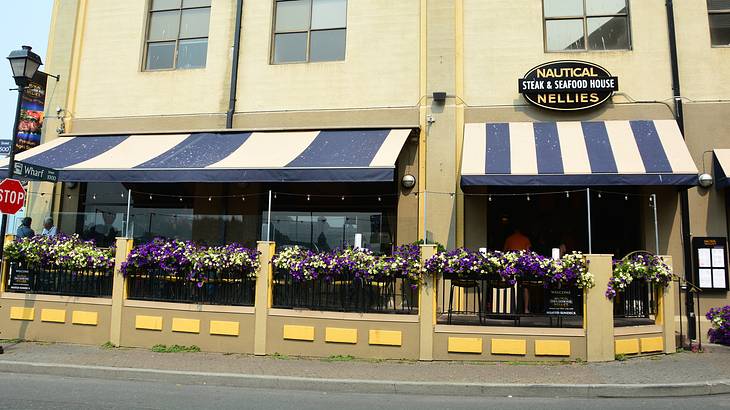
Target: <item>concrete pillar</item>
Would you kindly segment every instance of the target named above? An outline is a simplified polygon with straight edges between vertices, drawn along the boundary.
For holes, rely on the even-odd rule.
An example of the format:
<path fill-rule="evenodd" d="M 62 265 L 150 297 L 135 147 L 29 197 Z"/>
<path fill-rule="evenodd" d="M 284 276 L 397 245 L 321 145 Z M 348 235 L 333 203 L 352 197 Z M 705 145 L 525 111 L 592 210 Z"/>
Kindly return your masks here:
<path fill-rule="evenodd" d="M 119 347 L 121 342 L 121 334 L 123 305 L 127 295 L 127 282 L 121 271 L 121 265 L 127 258 L 133 247 L 133 238 L 118 237 L 116 240 L 116 250 L 114 270 L 112 294 L 111 316 L 110 329 L 110 342 L 115 346 Z"/>
<path fill-rule="evenodd" d="M 605 296 L 608 283 L 612 275 L 612 255 L 586 255 L 588 269 L 595 277 L 595 287 L 584 292 L 584 329 L 586 337 L 587 361 L 592 362 L 612 361 L 615 359 L 614 340 L 613 301 Z"/>
<path fill-rule="evenodd" d="M 662 326 L 664 347 L 664 353 L 676 353 L 676 333 L 675 310 L 676 293 L 675 292 L 676 287 L 673 280 L 665 287 L 658 290 L 656 324 Z M 661 256 L 665 263 L 673 270 L 673 262 L 671 256 Z"/>
<path fill-rule="evenodd" d="M 255 306 L 254 348 L 254 355 L 266 355 L 267 325 L 268 310 L 272 307 L 273 297 L 272 293 L 273 287 L 273 267 L 271 260 L 274 255 L 276 247 L 275 242 L 259 241 L 257 244 L 257 249 L 260 253 L 259 259 L 260 267 L 256 277 Z"/>
<path fill-rule="evenodd" d="M 434 328 L 436 324 L 436 302 L 437 276 L 429 274 L 424 276 L 424 280 L 419 287 L 419 309 L 420 337 L 419 360 L 424 361 L 433 361 L 433 350 Z M 421 253 L 421 260 L 423 264 L 436 253 L 436 245 L 423 245 L 420 247 Z"/>

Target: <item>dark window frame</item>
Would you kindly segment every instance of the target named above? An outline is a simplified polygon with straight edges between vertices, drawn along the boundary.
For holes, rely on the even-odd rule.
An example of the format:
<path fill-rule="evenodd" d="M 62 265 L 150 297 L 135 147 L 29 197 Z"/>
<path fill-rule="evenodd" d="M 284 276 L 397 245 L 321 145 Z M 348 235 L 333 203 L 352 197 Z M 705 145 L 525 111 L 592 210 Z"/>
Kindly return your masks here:
<path fill-rule="evenodd" d="M 710 18 L 713 15 L 730 15 L 730 7 L 725 9 L 711 9 L 710 0 L 707 0 L 708 18 L 708 28 L 710 32 L 710 44 L 712 48 L 730 48 L 730 44 L 714 44 L 712 38 L 712 28 Z"/>
<path fill-rule="evenodd" d="M 542 0 L 543 14 L 543 40 L 545 53 L 572 53 L 595 52 L 604 52 L 631 51 L 633 48 L 633 42 L 631 26 L 631 0 L 626 0 L 626 12 L 613 14 L 588 14 L 587 7 L 588 0 L 582 0 L 583 6 L 583 13 L 570 16 L 556 16 L 546 17 L 545 10 L 545 0 Z M 588 20 L 592 18 L 607 18 L 610 17 L 625 17 L 627 22 L 628 48 L 606 50 L 598 49 L 591 49 L 589 46 Z M 584 49 L 562 50 L 548 50 L 548 40 L 547 25 L 548 21 L 564 21 L 567 20 L 582 20 L 583 26 Z"/>
<path fill-rule="evenodd" d="M 327 63 L 345 61 L 347 53 L 347 25 L 349 6 L 349 0 L 344 0 L 346 5 L 345 16 L 345 25 L 340 27 L 333 27 L 325 29 L 312 29 L 312 18 L 313 14 L 314 0 L 309 1 L 308 25 L 306 30 L 290 30 L 276 31 L 277 22 L 278 6 L 281 3 L 297 0 L 274 0 L 272 23 L 272 30 L 270 52 L 270 65 L 298 64 L 313 63 Z M 311 61 L 310 57 L 311 43 L 311 36 L 312 32 L 336 31 L 337 30 L 345 30 L 345 57 L 341 60 Z M 302 34 L 307 33 L 306 49 L 305 54 L 305 59 L 300 61 L 289 61 L 275 62 L 276 44 L 276 36 L 280 34 Z"/>
<path fill-rule="evenodd" d="M 204 69 L 207 65 L 207 46 L 206 49 L 206 64 L 201 67 L 187 68 L 181 68 L 177 66 L 178 62 L 178 57 L 180 46 L 180 41 L 195 40 L 200 40 L 204 39 L 208 42 L 210 33 L 210 26 L 209 24 L 208 35 L 203 37 L 180 37 L 180 33 L 183 11 L 185 10 L 208 9 L 209 13 L 208 17 L 210 23 L 210 12 L 212 9 L 212 3 L 206 6 L 200 6 L 184 7 L 184 0 L 180 0 L 180 7 L 174 8 L 169 8 L 153 9 L 153 4 L 154 0 L 149 0 L 148 5 L 146 30 L 145 35 L 142 66 L 142 71 L 150 72 L 197 69 Z M 178 12 L 178 32 L 175 37 L 175 40 L 149 40 L 153 13 L 170 12 L 172 11 Z M 150 44 L 154 44 L 169 43 L 174 41 L 175 45 L 172 67 L 166 68 L 161 68 L 155 69 L 147 67 L 149 55 L 149 48 Z"/>

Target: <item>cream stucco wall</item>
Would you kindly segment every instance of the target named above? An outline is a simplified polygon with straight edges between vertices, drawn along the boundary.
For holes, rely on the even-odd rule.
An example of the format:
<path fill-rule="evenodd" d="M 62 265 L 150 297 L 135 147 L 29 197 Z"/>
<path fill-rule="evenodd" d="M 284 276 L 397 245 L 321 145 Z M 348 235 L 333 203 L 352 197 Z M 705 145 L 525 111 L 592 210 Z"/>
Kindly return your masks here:
<path fill-rule="evenodd" d="M 675 18 L 676 22 L 682 94 L 687 102 L 714 100 L 727 100 L 730 95 L 730 83 L 726 80 L 730 75 L 730 67 L 727 63 L 730 58 L 730 47 L 711 47 L 708 13 L 706 2 L 702 1 L 675 1 Z"/>
<path fill-rule="evenodd" d="M 619 78 L 620 90 L 634 100 L 641 101 L 665 100 L 671 98 L 671 78 L 666 17 L 664 0 L 630 0 L 630 13 L 632 40 L 632 50 L 624 51 L 548 53 L 544 51 L 542 0 L 465 0 L 464 22 L 465 88 L 464 99 L 469 106 L 525 104 L 517 90 L 517 80 L 533 67 L 551 60 L 568 59 L 587 60 L 600 65 Z M 615 96 L 614 101 L 626 100 Z"/>
<path fill-rule="evenodd" d="M 235 22 L 235 1 L 212 0 L 207 65 L 202 69 L 146 72 L 142 70 L 148 4 L 146 0 L 115 1 L 107 0 L 86 1 L 80 21 L 84 22 L 82 46 L 79 51 L 78 79 L 71 105 L 71 132 L 82 133 L 163 131 L 186 129 L 222 129 L 228 104 L 233 37 Z M 322 110 L 371 110 L 375 108 L 416 107 L 419 101 L 419 42 L 420 0 L 408 0 L 395 3 L 387 0 L 366 1 L 351 0 L 348 5 L 347 52 L 345 61 L 275 65 L 269 64 L 274 0 L 247 0 L 244 7 L 237 103 L 237 114 L 280 112 L 312 112 Z M 390 125 L 404 121 L 378 111 L 379 121 L 360 121 L 357 125 Z M 260 120 L 237 116 L 236 126 L 257 126 Z M 300 128 L 309 126 L 308 117 L 294 116 L 301 119 Z M 298 127 L 289 120 L 286 127 Z M 333 119 L 330 123 L 341 124 Z"/>
<path fill-rule="evenodd" d="M 123 117 L 136 116 L 154 116 L 174 114 L 196 114 L 225 112 L 227 108 L 229 76 L 230 72 L 235 2 L 227 0 L 212 0 L 207 64 L 204 69 L 176 70 L 149 72 L 142 71 L 143 52 L 146 29 L 148 1 L 142 0 L 115 1 L 110 0 L 87 0 L 83 44 L 81 51 L 75 107 L 69 107 L 75 118 Z"/>
<path fill-rule="evenodd" d="M 272 65 L 270 61 L 273 8 L 274 1 L 269 0 L 247 0 L 244 10 L 244 14 L 239 82 L 239 101 L 237 110 L 246 112 L 388 107 L 401 106 L 416 106 L 419 99 L 419 28 L 420 0 L 373 0 L 369 1 L 353 0 L 348 1 L 346 57 L 344 61 Z"/>

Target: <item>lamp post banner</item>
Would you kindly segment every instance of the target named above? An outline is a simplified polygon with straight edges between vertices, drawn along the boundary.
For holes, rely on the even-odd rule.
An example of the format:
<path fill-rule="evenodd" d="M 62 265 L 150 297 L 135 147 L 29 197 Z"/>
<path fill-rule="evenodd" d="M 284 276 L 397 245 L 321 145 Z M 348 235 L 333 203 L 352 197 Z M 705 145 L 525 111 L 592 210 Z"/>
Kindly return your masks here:
<path fill-rule="evenodd" d="M 42 128 L 44 119 L 45 98 L 48 74 L 38 71 L 31 82 L 25 87 L 21 100 L 21 105 L 17 130 L 17 139 L 15 145 L 15 154 L 19 153 L 40 145 Z"/>

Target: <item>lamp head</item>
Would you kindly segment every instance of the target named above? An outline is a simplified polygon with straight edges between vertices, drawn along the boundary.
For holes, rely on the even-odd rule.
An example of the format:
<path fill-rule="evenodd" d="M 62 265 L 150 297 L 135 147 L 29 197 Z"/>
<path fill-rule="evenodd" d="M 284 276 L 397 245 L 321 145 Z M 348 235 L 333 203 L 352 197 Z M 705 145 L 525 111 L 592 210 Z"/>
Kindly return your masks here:
<path fill-rule="evenodd" d="M 42 63 L 40 56 L 33 52 L 31 46 L 22 46 L 22 49 L 12 51 L 7 58 L 10 63 L 14 80 L 19 87 L 23 87 L 27 86 L 36 74 Z"/>
<path fill-rule="evenodd" d="M 699 185 L 703 187 L 704 188 L 708 188 L 713 185 L 714 180 L 713 179 L 712 175 L 711 175 L 707 173 L 704 173 L 699 175 Z"/>

